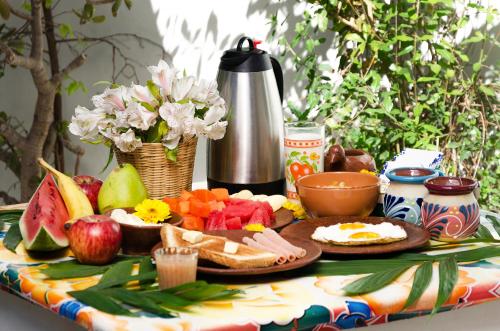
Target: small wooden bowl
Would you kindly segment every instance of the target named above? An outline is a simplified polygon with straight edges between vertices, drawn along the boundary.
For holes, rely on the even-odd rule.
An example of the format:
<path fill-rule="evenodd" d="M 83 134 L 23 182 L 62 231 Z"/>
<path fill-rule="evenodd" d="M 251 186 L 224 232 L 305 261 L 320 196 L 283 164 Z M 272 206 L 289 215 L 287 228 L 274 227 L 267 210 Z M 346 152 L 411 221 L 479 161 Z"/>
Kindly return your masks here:
<path fill-rule="evenodd" d="M 151 250 L 161 239 L 160 231 L 163 224 L 169 223 L 169 224 L 177 226 L 182 223 L 182 216 L 171 211 L 171 218 L 161 224 L 142 226 L 119 223 L 122 231 L 122 243 L 121 245 L 123 253 L 129 255 L 149 255 Z M 132 208 L 123 208 L 127 213 L 131 213 L 135 210 Z M 105 213 L 109 216 L 111 214 L 112 210 Z"/>

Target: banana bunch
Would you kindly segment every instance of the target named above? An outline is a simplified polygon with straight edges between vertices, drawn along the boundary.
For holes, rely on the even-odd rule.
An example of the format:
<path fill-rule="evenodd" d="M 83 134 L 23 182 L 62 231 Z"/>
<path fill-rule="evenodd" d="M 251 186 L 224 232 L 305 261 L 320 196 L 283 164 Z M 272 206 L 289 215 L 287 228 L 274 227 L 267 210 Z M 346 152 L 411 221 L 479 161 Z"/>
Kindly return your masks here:
<path fill-rule="evenodd" d="M 41 158 L 38 159 L 39 164 L 54 176 L 57 182 L 59 191 L 65 203 L 69 216 L 69 220 L 75 219 L 94 214 L 92 206 L 86 195 L 74 181 L 72 178 L 60 172 L 51 166 Z"/>

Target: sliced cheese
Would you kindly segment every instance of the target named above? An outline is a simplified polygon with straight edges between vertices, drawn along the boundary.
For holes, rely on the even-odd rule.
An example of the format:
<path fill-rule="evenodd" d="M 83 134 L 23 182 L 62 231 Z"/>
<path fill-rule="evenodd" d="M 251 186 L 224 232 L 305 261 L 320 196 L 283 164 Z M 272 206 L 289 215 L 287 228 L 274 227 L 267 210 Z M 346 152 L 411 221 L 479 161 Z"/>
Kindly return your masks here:
<path fill-rule="evenodd" d="M 201 242 L 203 238 L 203 233 L 198 231 L 187 231 L 182 234 L 182 239 L 189 242 L 189 243 L 194 244 Z"/>
<path fill-rule="evenodd" d="M 267 201 L 268 201 L 271 206 L 273 210 L 273 212 L 275 212 L 280 209 L 287 200 L 287 199 L 285 196 L 281 195 L 271 195 L 273 196 L 269 196 Z"/>
<path fill-rule="evenodd" d="M 235 242 L 230 241 L 226 241 L 224 247 L 224 253 L 232 254 L 236 254 L 238 250 L 239 244 Z"/>

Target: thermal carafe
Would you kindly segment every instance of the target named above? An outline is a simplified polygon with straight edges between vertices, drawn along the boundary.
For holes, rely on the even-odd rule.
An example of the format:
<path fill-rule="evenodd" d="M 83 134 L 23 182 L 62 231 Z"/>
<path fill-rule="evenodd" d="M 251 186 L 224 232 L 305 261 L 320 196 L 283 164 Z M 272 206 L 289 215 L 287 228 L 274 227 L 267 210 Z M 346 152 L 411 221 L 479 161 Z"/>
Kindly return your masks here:
<path fill-rule="evenodd" d="M 282 109 L 283 93 L 283 74 L 279 63 L 266 52 L 255 47 L 253 40 L 247 37 L 242 37 L 239 41 L 236 48 L 225 51 L 221 59 L 217 79 L 218 87 L 220 94 L 226 101 L 228 112 L 226 116 L 228 124 L 225 136 L 219 140 L 209 140 L 207 151 L 207 178 L 209 188 L 220 187 L 228 188 L 231 193 L 238 192 L 243 189 L 249 189 L 255 194 L 283 194 L 284 188 L 284 173 L 283 140 L 284 134 Z M 243 47 L 244 42 L 248 42 L 248 47 Z"/>

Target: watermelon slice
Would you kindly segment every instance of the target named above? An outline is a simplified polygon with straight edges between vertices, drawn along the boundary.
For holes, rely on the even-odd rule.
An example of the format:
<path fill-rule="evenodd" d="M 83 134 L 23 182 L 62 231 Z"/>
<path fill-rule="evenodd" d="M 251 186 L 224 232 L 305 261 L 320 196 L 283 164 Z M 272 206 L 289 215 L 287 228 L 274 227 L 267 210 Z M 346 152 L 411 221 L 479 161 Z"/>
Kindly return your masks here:
<path fill-rule="evenodd" d="M 242 228 L 241 218 L 239 217 L 234 217 L 225 220 L 226 226 L 228 230 L 241 230 Z"/>
<path fill-rule="evenodd" d="M 27 207 L 20 218 L 19 225 L 24 245 L 27 250 L 38 251 L 52 251 L 67 247 L 69 243 L 64 231 L 64 224 L 68 221 L 69 217 L 66 207 L 62 198 L 51 175 L 47 174 L 38 188 L 30 200 Z"/>
<path fill-rule="evenodd" d="M 271 226 L 271 221 L 269 216 L 265 209 L 261 207 L 260 207 L 254 211 L 248 223 L 249 224 L 262 224 L 267 227 Z"/>
<path fill-rule="evenodd" d="M 223 212 L 218 211 L 214 211 L 209 214 L 207 221 L 205 225 L 205 230 L 209 231 L 214 230 L 227 230 L 226 222 L 226 218 Z"/>

